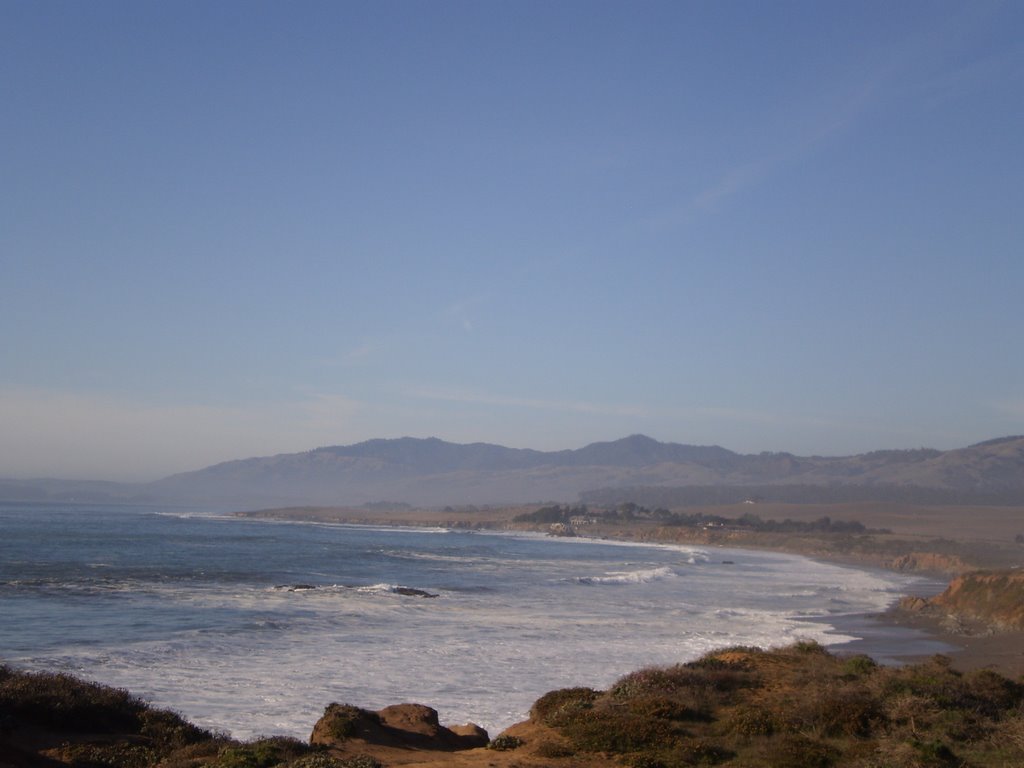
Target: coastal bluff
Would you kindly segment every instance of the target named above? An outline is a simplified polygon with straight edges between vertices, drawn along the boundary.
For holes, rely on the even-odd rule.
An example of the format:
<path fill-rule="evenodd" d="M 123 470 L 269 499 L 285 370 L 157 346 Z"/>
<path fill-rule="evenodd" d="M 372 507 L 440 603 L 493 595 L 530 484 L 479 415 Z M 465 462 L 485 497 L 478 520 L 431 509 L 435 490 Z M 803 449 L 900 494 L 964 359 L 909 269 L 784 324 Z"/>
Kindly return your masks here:
<path fill-rule="evenodd" d="M 1024 631 L 1024 569 L 974 571 L 962 574 L 953 579 L 942 593 L 930 598 L 906 597 L 901 600 L 900 607 L 905 610 L 937 616 L 962 625 L 964 632 Z"/>

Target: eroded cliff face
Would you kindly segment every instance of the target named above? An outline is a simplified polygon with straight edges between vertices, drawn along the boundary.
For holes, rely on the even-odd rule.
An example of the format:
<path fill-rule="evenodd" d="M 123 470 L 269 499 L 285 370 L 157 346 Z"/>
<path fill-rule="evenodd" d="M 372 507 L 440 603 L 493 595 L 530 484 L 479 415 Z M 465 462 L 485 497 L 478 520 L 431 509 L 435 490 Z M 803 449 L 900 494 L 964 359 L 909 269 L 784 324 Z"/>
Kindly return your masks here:
<path fill-rule="evenodd" d="M 970 566 L 958 555 L 944 554 L 929 552 L 918 552 L 914 551 L 900 556 L 888 562 L 887 567 L 900 572 L 926 572 L 950 574 L 963 573 L 970 570 Z"/>
<path fill-rule="evenodd" d="M 1004 571 L 981 571 L 964 574 L 954 579 L 944 592 L 934 598 L 929 602 L 947 611 L 985 622 L 995 627 L 1010 629 L 1024 629 L 1024 570 L 1008 570 Z"/>
<path fill-rule="evenodd" d="M 1024 570 L 978 571 L 963 574 L 952 580 L 944 592 L 930 599 L 916 598 L 905 598 L 900 604 L 909 610 L 934 612 L 961 619 L 979 622 L 992 629 L 1011 630 L 1024 630 Z"/>

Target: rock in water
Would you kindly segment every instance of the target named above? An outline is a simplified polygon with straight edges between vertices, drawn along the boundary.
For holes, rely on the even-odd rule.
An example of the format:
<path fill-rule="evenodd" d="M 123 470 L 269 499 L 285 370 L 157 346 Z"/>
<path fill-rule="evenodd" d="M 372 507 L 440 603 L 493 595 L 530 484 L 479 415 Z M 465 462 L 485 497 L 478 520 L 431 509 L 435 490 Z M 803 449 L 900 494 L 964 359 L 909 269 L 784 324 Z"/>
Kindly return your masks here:
<path fill-rule="evenodd" d="M 437 594 L 430 593 L 426 591 L 414 588 L 402 586 L 394 588 L 394 593 L 405 596 L 413 596 L 427 598 L 438 598 Z"/>

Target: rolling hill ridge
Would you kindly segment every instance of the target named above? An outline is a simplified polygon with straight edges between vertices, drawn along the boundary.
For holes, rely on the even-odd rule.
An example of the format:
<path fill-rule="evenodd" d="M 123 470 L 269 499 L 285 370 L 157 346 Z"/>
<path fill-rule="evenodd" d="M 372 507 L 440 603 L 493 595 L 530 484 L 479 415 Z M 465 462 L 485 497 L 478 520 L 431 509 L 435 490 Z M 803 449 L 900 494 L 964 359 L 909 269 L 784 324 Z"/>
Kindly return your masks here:
<path fill-rule="evenodd" d="M 663 443 L 640 434 L 614 441 L 594 443 L 579 449 L 547 452 L 481 443 L 455 444 L 435 438 L 372 440 L 351 445 L 320 448 L 308 452 L 231 461 L 148 484 L 148 491 L 158 496 L 285 503 L 356 504 L 384 500 L 422 505 L 514 503 L 548 500 L 573 500 L 602 489 L 701 487 L 785 487 L 859 489 L 881 495 L 925 488 L 938 495 L 1024 498 L 1024 437 L 1006 437 L 946 452 L 929 449 L 876 451 L 847 457 L 801 457 L 786 453 L 739 454 L 721 447 Z"/>
<path fill-rule="evenodd" d="M 843 457 L 801 456 L 776 451 L 742 455 L 722 447 L 660 442 L 640 434 L 617 440 L 593 443 L 575 450 L 545 451 L 512 448 L 486 443 L 457 444 L 434 438 L 375 439 L 345 446 L 328 446 L 304 452 L 235 460 L 141 484 L 0 480 L 0 498 L 32 500 L 140 501 L 198 503 L 239 506 L 350 505 L 387 501 L 429 506 L 583 500 L 608 504 L 642 497 L 670 507 L 690 503 L 733 503 L 753 494 L 779 501 L 880 500 L 923 500 L 929 503 L 1024 503 L 1024 436 L 1004 437 L 949 451 L 929 449 L 883 450 Z"/>

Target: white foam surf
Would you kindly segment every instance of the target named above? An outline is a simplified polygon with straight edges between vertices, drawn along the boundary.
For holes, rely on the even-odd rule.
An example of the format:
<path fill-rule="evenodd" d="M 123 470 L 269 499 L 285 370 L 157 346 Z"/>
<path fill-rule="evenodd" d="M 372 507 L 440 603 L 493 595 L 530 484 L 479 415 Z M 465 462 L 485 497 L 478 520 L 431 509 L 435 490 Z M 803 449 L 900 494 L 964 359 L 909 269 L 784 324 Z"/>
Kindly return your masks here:
<path fill-rule="evenodd" d="M 834 629 L 834 616 L 884 610 L 910 582 L 905 577 L 859 571 L 778 554 L 542 538 L 309 526 L 282 526 L 189 519 L 174 521 L 193 533 L 181 542 L 195 550 L 169 551 L 155 535 L 155 549 L 125 572 L 118 552 L 88 553 L 82 563 L 110 565 L 110 580 L 96 580 L 96 568 L 45 578 L 12 575 L 0 591 L 0 612 L 11 619 L 0 627 L 0 654 L 7 663 L 37 668 L 62 668 L 130 690 L 206 726 L 246 738 L 265 733 L 307 737 L 326 705 L 336 700 L 374 709 L 407 700 L 437 707 L 444 723 L 476 721 L 493 734 L 525 717 L 533 701 L 551 689 L 580 685 L 602 688 L 641 666 L 684 662 L 716 648 L 731 645 L 775 646 L 806 638 L 833 645 L 851 637 Z M 172 579 L 152 563 L 162 556 L 178 569 Z M 403 585 L 441 598 L 423 599 Z"/>
<path fill-rule="evenodd" d="M 678 578 L 677 574 L 670 567 L 662 566 L 662 567 L 623 572 L 611 572 L 601 576 L 580 576 L 575 579 L 576 583 L 591 585 L 611 585 L 642 584 L 669 579 Z"/>

